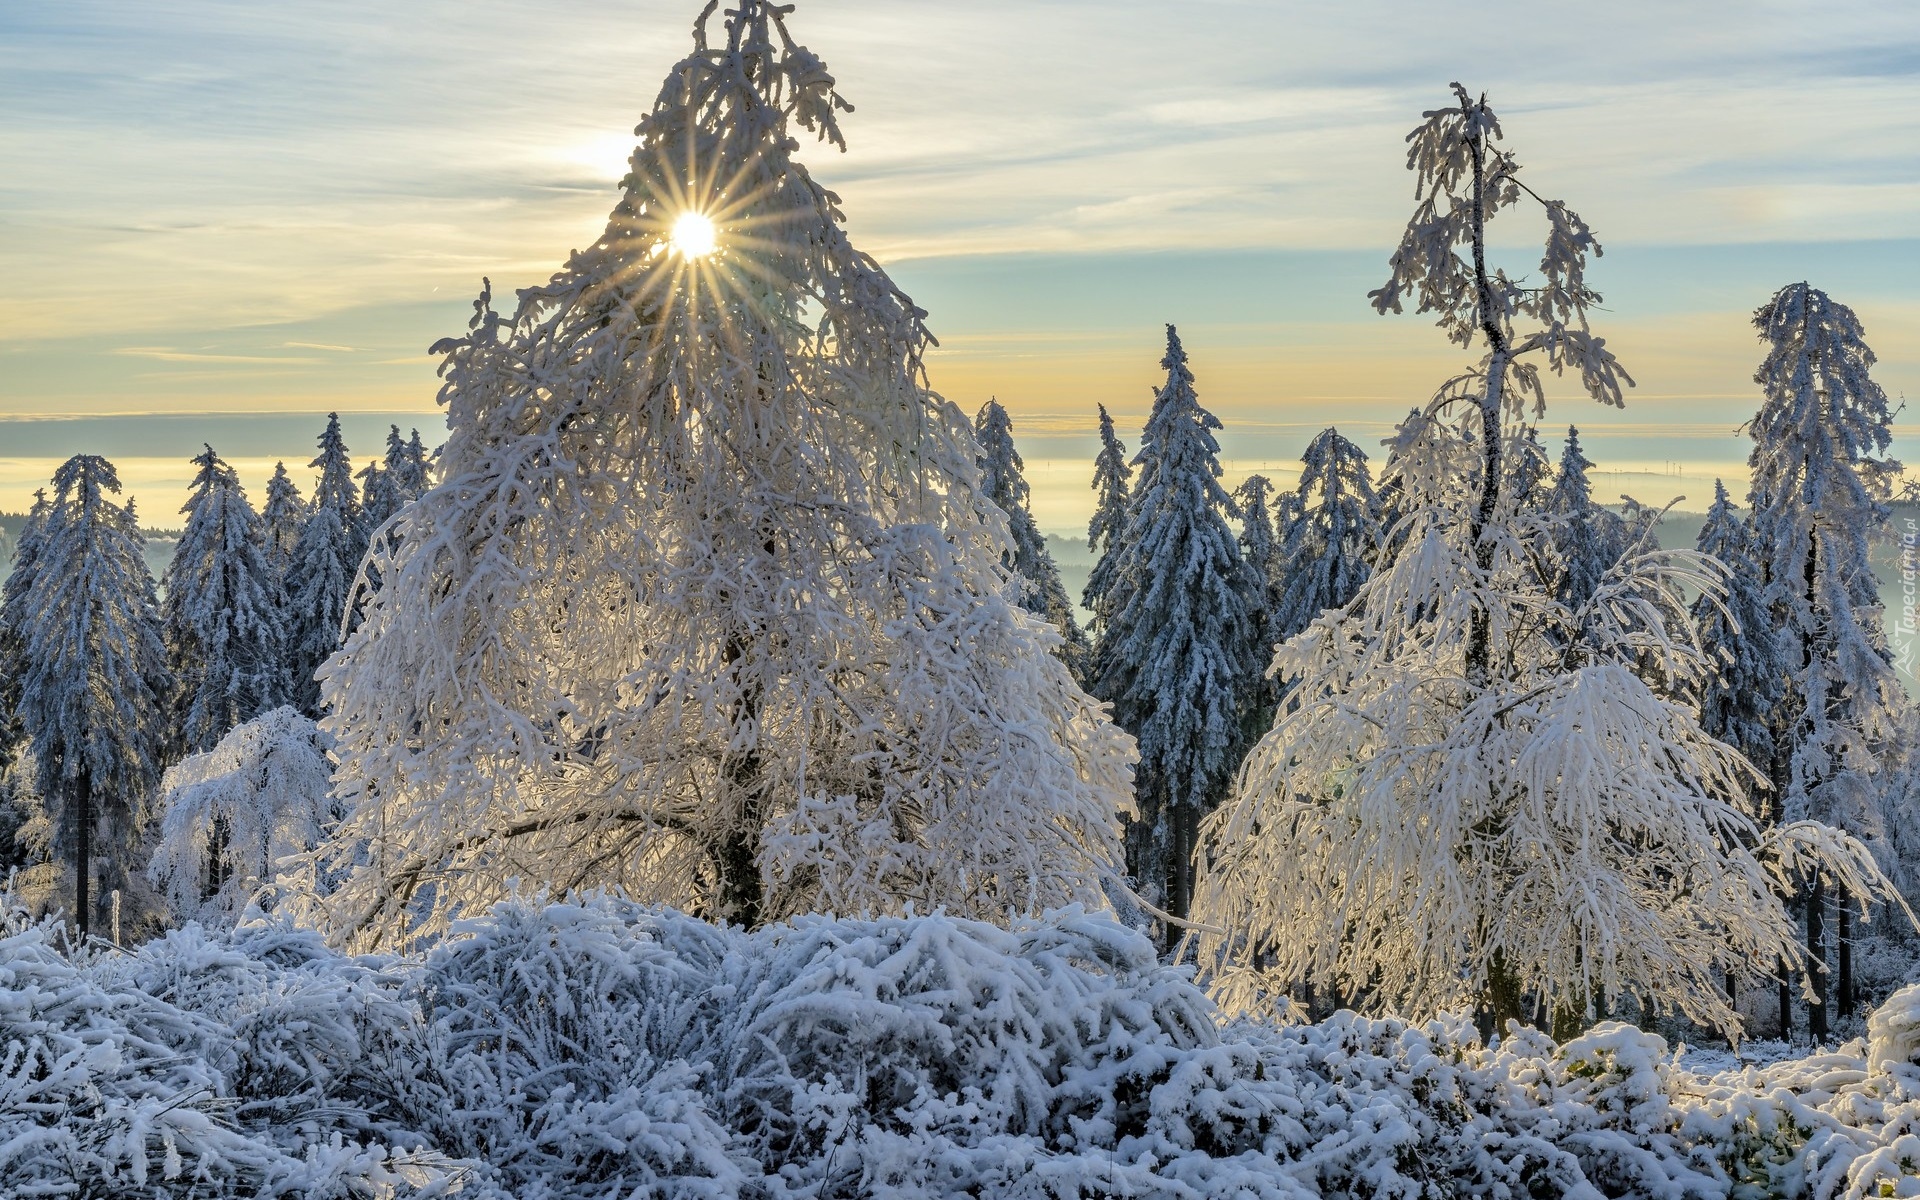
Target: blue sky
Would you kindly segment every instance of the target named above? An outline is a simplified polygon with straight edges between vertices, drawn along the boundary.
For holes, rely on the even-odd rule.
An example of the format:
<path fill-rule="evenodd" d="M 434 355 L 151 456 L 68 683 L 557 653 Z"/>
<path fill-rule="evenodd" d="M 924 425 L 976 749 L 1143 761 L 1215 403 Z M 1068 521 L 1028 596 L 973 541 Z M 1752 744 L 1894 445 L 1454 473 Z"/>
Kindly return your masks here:
<path fill-rule="evenodd" d="M 1708 474 L 1738 472 L 1757 350 L 1743 318 L 1779 284 L 1809 278 L 1861 312 L 1891 393 L 1920 393 L 1920 5 L 1482 3 L 1471 8 L 1405 3 L 934 3 L 929 0 L 802 0 L 791 26 L 831 67 L 857 110 L 845 120 L 850 152 L 810 151 L 814 173 L 843 196 L 852 232 L 933 315 L 935 384 L 969 411 L 991 394 L 1007 403 L 1033 471 L 1042 526 L 1067 531 L 1083 520 L 1093 404 L 1137 423 L 1151 392 L 1163 321 L 1179 322 L 1206 402 L 1226 421 L 1229 472 L 1286 467 L 1318 426 L 1337 421 L 1367 443 L 1453 369 L 1454 354 L 1418 317 L 1378 318 L 1365 306 L 1412 201 L 1400 139 L 1455 77 L 1490 93 L 1533 186 L 1581 211 L 1609 249 L 1592 274 L 1609 303 L 1595 321 L 1642 383 L 1621 415 L 1558 396 L 1547 424 L 1581 423 L 1594 457 L 1646 499 L 1704 495 Z M 0 11 L 0 507 L 15 508 L 67 453 L 108 449 L 151 514 L 176 508 L 189 453 L 211 438 L 256 487 L 274 458 L 304 461 L 326 410 L 343 410 L 355 449 L 372 449 L 389 421 L 433 427 L 433 339 L 460 330 L 482 274 L 503 291 L 541 279 L 603 224 L 637 120 L 687 41 L 697 3 L 123 3 L 11 0 Z M 1521 270 L 1535 257 L 1523 222 L 1505 254 Z"/>

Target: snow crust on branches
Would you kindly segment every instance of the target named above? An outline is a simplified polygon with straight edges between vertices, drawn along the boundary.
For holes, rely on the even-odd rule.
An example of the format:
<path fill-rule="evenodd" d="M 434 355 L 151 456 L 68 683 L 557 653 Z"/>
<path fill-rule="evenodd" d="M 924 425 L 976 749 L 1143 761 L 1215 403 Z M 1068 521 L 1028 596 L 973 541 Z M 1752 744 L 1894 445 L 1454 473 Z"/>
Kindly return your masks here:
<path fill-rule="evenodd" d="M 748 932 L 606 897 L 545 906 L 505 904 L 422 958 L 345 957 L 310 934 L 267 922 L 216 935 L 192 925 L 130 953 L 68 955 L 15 913 L 0 924 L 0 1194 L 132 1194 L 188 1198 L 397 1196 L 533 1200 L 617 1196 L 765 1200 L 976 1195 L 1287 1200 L 1431 1195 L 1857 1198 L 1914 1194 L 1920 1091 L 1920 987 L 1906 989 L 1870 1018 L 1868 1041 L 1768 1066 L 1697 1072 L 1658 1037 L 1609 1022 L 1562 1046 L 1518 1026 L 1489 1049 L 1460 1016 L 1414 1024 L 1339 1014 L 1318 1026 L 1223 1020 L 1184 969 L 1160 965 L 1146 936 L 1076 910 L 1005 928 L 942 916 L 851 921 L 809 918 Z"/>

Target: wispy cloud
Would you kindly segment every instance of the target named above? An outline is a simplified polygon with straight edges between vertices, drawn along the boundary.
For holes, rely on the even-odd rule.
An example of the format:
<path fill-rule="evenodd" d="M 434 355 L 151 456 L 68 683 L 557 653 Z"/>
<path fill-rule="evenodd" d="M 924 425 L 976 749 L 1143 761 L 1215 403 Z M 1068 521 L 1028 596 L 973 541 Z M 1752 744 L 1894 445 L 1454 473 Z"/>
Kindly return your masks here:
<path fill-rule="evenodd" d="M 250 364 L 268 364 L 285 366 L 316 365 L 324 361 L 320 358 L 291 356 L 267 356 L 183 351 L 165 347 L 129 346 L 114 349 L 109 352 L 119 356 L 151 359 L 166 362 L 245 365 Z"/>

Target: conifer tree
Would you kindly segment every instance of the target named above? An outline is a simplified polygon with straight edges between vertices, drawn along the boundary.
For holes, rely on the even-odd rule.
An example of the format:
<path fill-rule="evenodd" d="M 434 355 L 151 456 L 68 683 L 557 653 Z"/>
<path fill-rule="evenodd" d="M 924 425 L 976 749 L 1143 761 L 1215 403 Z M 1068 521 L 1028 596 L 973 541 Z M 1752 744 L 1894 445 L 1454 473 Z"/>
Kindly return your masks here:
<path fill-rule="evenodd" d="M 1132 748 L 1051 654 L 1044 625 L 1009 601 L 1007 521 L 982 494 L 971 422 L 925 387 L 923 314 L 846 235 L 837 203 L 795 157 L 803 131 L 838 145 L 843 102 L 821 61 L 792 38 L 783 5 L 740 0 L 711 27 L 709 9 L 645 118 L 607 231 L 502 317 L 483 290 L 468 337 L 441 342 L 449 432 L 434 487 L 406 511 L 397 545 L 372 548 L 382 583 L 352 639 L 322 672 L 342 796 L 353 806 L 327 861 L 355 870 L 329 901 L 336 935 L 353 942 L 402 942 L 506 896 L 514 878 L 554 890 L 606 885 L 748 927 L 804 911 L 900 911 L 911 903 L 994 919 L 1076 901 L 1098 904 L 1115 873 Z"/>
<path fill-rule="evenodd" d="M 368 539 L 398 509 L 400 502 L 392 472 L 382 467 L 382 459 L 375 457 L 370 459 L 356 476 L 360 481 L 359 501 L 360 505 L 359 524 L 362 537 Z"/>
<path fill-rule="evenodd" d="M 1715 498 L 1696 541 L 1696 549 L 1723 565 L 1725 577 L 1724 596 L 1702 595 L 1692 604 L 1702 643 L 1712 655 L 1713 665 L 1700 697 L 1701 726 L 1713 736 L 1733 746 L 1760 771 L 1767 774 L 1775 758 L 1775 741 L 1770 719 L 1781 700 L 1787 672 L 1760 567 L 1755 560 L 1751 524 L 1732 504 L 1721 480 L 1715 480 Z M 1761 794 L 1762 779 L 1754 779 L 1753 808 L 1773 824 L 1781 820 L 1777 794 Z"/>
<path fill-rule="evenodd" d="M 1160 900 L 1174 917 L 1185 917 L 1191 893 L 1194 840 L 1201 817 L 1220 801 L 1242 748 L 1239 719 L 1254 675 L 1257 595 L 1227 517 L 1233 503 L 1219 482 L 1217 418 L 1200 406 L 1178 333 L 1167 326 L 1166 383 L 1159 389 L 1134 463 L 1140 470 L 1114 572 L 1125 588 L 1116 592 L 1096 655 L 1095 694 L 1114 703 L 1115 719 L 1140 742 L 1135 792 L 1141 823 L 1129 840 L 1130 866 L 1143 895 Z"/>
<path fill-rule="evenodd" d="M 424 494 L 431 482 L 431 456 L 423 444 L 419 430 L 415 428 L 411 432 L 399 462 L 391 465 L 398 471 L 397 486 L 404 501 L 409 502 Z"/>
<path fill-rule="evenodd" d="M 1788 819 L 1815 819 L 1871 840 L 1885 836 L 1880 758 L 1898 730 L 1907 701 L 1891 666 L 1868 542 L 1888 526 L 1885 498 L 1900 465 L 1889 458 L 1891 414 L 1886 394 L 1869 374 L 1876 358 L 1853 311 L 1803 282 L 1782 288 L 1753 318 L 1767 352 L 1754 377 L 1766 398 L 1749 424 L 1756 552 L 1774 589 L 1774 616 L 1786 645 L 1791 724 L 1786 733 L 1783 812 Z M 1805 880 L 1807 951 L 1816 964 L 1824 964 L 1826 884 L 1816 875 Z M 1816 972 L 1808 1017 L 1816 1039 L 1827 1033 L 1826 977 Z M 1850 914 L 1841 907 L 1841 1002 L 1851 1003 Z"/>
<path fill-rule="evenodd" d="M 1276 624 L 1281 580 L 1282 550 L 1268 498 L 1274 495 L 1273 485 L 1264 475 L 1252 474 L 1232 493 L 1241 521 L 1239 544 L 1253 590 L 1255 638 L 1249 662 L 1248 702 L 1244 711 L 1242 745 L 1253 745 L 1271 725 L 1278 696 L 1277 684 L 1266 675 L 1273 651 L 1281 639 Z M 1288 512 L 1298 496 L 1290 491 L 1280 498 L 1281 511 Z"/>
<path fill-rule="evenodd" d="M 165 576 L 164 630 L 172 667 L 176 746 L 190 754 L 207 751 L 233 727 L 283 703 L 288 689 L 284 632 L 285 595 L 264 550 L 264 525 L 248 503 L 236 474 L 209 446 L 191 461 L 197 470 L 183 514 L 188 518 Z"/>
<path fill-rule="evenodd" d="M 1130 507 L 1129 483 L 1131 472 L 1124 446 L 1116 436 L 1112 419 L 1102 404 L 1099 408 L 1099 434 L 1102 448 L 1096 458 L 1092 486 L 1096 493 L 1096 507 L 1089 524 L 1088 547 L 1094 563 L 1082 595 L 1082 604 L 1092 615 L 1089 628 L 1104 637 L 1104 617 L 1109 607 L 1108 598 L 1113 589 Z"/>
<path fill-rule="evenodd" d="M 1281 543 L 1274 519 L 1274 509 L 1268 498 L 1275 495 L 1275 489 L 1267 477 L 1256 473 L 1248 476 L 1234 492 L 1232 497 L 1241 521 L 1239 540 L 1243 559 L 1251 576 L 1258 583 L 1257 595 L 1260 630 L 1260 654 L 1264 657 L 1274 644 L 1268 640 L 1279 594 L 1277 577 L 1280 566 Z M 1289 507 L 1282 499 L 1281 506 L 1284 513 Z"/>
<path fill-rule="evenodd" d="M 1509 477 L 1503 485 L 1518 512 L 1533 510 L 1547 502 L 1553 474 L 1552 463 L 1539 439 L 1538 426 L 1532 423 L 1524 423 L 1513 437 L 1503 456 Z"/>
<path fill-rule="evenodd" d="M 263 549 L 276 578 L 284 585 L 297 543 L 309 516 L 309 508 L 281 462 L 277 464 L 267 487 L 265 504 L 260 514 L 262 523 Z"/>
<path fill-rule="evenodd" d="M 131 501 L 123 508 L 108 497 L 121 491 L 116 471 L 105 459 L 82 454 L 65 462 L 54 475 L 55 498 L 46 508 L 30 572 L 7 590 L 17 603 L 20 681 L 18 714 L 35 752 L 38 790 L 55 806 L 54 853 L 75 863 L 77 924 L 85 936 L 125 881 L 140 837 L 148 794 L 159 776 L 167 734 L 165 653 L 153 582 L 143 560 L 143 541 Z"/>
<path fill-rule="evenodd" d="M 349 454 L 341 436 L 337 414 L 332 414 L 318 442 L 320 453 L 309 465 L 321 471 L 306 521 L 295 545 L 286 578 L 289 618 L 286 624 L 287 652 L 292 678 L 292 703 L 311 718 L 320 715 L 320 689 L 314 673 L 339 647 L 351 594 L 367 544 Z"/>
<path fill-rule="evenodd" d="M 1004 561 L 1016 577 L 1017 603 L 1054 625 L 1063 637 L 1055 652 L 1079 679 L 1087 669 L 1091 647 L 1080 628 L 1051 553 L 1032 516 L 1030 506 L 1030 488 L 1023 476 L 1024 464 L 1013 442 L 1010 419 L 1003 406 L 991 398 L 977 414 L 974 429 L 981 448 L 979 465 L 982 488 L 989 499 L 1006 515 L 1012 546 Z"/>
<path fill-rule="evenodd" d="M 0 597 L 0 766 L 10 765 L 25 735 L 19 723 L 20 686 L 25 673 L 24 632 L 50 507 L 45 490 L 39 488 L 15 544 L 10 570 Z"/>
<path fill-rule="evenodd" d="M 1621 518 L 1594 502 L 1587 473 L 1595 464 L 1584 456 L 1575 426 L 1570 427 L 1548 503 L 1549 512 L 1557 519 L 1555 540 L 1564 564 L 1564 575 L 1557 591 L 1561 599 L 1576 608 L 1586 603 L 1593 595 L 1603 577 L 1627 549 L 1627 530 Z"/>
<path fill-rule="evenodd" d="M 1315 437 L 1303 457 L 1303 472 L 1297 492 L 1296 512 L 1286 538 L 1286 574 L 1272 622 L 1279 641 L 1295 636 L 1325 609 L 1344 607 L 1368 577 L 1379 543 L 1378 509 L 1364 451 L 1330 427 Z"/>

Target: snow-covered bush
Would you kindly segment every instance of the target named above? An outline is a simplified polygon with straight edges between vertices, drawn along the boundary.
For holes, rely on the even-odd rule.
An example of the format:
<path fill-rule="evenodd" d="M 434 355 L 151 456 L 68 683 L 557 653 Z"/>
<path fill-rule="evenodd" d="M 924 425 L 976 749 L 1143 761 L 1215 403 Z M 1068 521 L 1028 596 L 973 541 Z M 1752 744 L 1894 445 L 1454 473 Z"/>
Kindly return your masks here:
<path fill-rule="evenodd" d="M 232 729 L 208 752 L 190 755 L 167 770 L 161 784 L 161 838 L 148 867 L 149 878 L 163 889 L 176 915 L 208 924 L 231 925 L 276 882 L 286 861 L 315 849 L 343 814 L 331 795 L 330 737 L 293 707 L 279 707 Z"/>
<path fill-rule="evenodd" d="M 285 1007 L 304 972 L 275 954 L 271 936 L 253 932 L 226 942 L 192 930 L 153 944 L 136 955 L 66 955 L 56 947 L 57 925 L 30 923 L 10 910 L 0 926 L 0 1196 L 333 1197 L 437 1193 L 459 1170 L 432 1150 L 385 1141 L 376 1122 L 338 1084 L 348 1063 L 405 1071 L 391 1044 L 367 1044 L 365 1056 L 314 1052 L 345 1027 L 389 1029 L 411 1026 L 395 979 L 386 980 L 389 1010 L 341 1002 L 360 986 L 345 962 L 308 935 L 294 939 L 310 952 L 303 978 L 310 990 L 296 1019 Z M 281 1072 L 255 1076 L 260 1090 L 248 1091 L 246 1068 L 277 1040 Z"/>
<path fill-rule="evenodd" d="M 1920 1195 L 1920 986 L 1900 993 L 1870 1021 L 1871 1038 L 1806 1058 L 1709 1073 L 1642 1030 L 1605 1023 L 1565 1046 L 1517 1025 L 1489 1049 L 1460 1015 L 1419 1024 L 1340 1013 L 1315 1026 L 1223 1019 L 1184 969 L 1159 964 L 1146 936 L 1074 909 L 1008 929 L 942 915 L 855 920 L 816 917 L 746 932 L 616 898 L 502 905 L 420 958 L 348 957 L 279 919 L 212 934 L 194 925 L 131 953 L 67 955 L 45 927 L 8 915 L 0 934 L 0 1195 L 329 1196 L 577 1198 L 1092 1197 L 1675 1197 Z"/>

